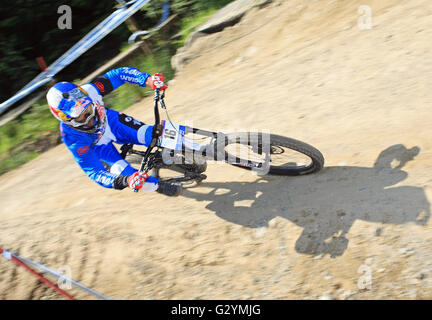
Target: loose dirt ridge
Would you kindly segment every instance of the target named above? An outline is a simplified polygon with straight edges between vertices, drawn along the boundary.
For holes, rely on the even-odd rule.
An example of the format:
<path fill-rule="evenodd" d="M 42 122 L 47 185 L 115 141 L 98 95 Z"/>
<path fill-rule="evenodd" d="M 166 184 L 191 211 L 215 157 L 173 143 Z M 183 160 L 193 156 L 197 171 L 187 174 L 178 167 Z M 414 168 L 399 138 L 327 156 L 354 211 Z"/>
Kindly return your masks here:
<path fill-rule="evenodd" d="M 125 190 L 121 192 L 100 188 L 83 174 L 64 145 L 58 146 L 20 168 L 0 177 L 1 247 L 54 268 L 70 266 L 72 278 L 108 296 L 124 299 L 345 299 L 432 299 L 432 234 L 430 214 L 432 171 L 431 80 L 432 72 L 432 9 L 430 1 L 363 0 L 291 1 L 274 1 L 263 8 L 254 8 L 235 25 L 220 32 L 197 38 L 188 50 L 192 58 L 170 84 L 166 100 L 172 120 L 201 128 L 221 131 L 270 129 L 274 133 L 305 141 L 321 150 L 326 158 L 326 168 L 318 174 L 300 177 L 258 177 L 246 171 L 226 165 L 209 165 L 208 178 L 201 187 L 185 192 L 182 198 L 171 199 L 158 194 L 144 195 Z M 4 258 L 0 264 L 0 299 L 58 299 L 62 298 Z M 126 113 L 148 122 L 153 122 L 152 99 L 148 98 L 130 108 Z M 371 5 L 373 26 L 372 30 L 360 30 L 357 25 L 359 5 Z M 69 292 L 84 300 L 93 298 L 72 288 Z"/>

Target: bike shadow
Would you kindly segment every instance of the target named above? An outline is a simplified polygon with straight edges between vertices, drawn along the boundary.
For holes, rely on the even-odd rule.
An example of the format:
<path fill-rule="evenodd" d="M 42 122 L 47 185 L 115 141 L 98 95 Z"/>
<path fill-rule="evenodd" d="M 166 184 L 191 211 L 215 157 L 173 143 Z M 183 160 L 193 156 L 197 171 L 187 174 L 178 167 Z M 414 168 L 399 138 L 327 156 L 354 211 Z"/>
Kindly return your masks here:
<path fill-rule="evenodd" d="M 412 222 L 421 225 L 426 225 L 430 216 L 430 205 L 422 188 L 410 186 L 393 186 L 407 178 L 408 174 L 402 169 L 408 161 L 412 161 L 421 149 L 417 147 L 409 149 L 399 144 L 389 147 L 380 153 L 373 167 L 337 166 L 324 168 L 320 173 L 295 177 L 260 176 L 255 182 L 202 183 L 202 187 L 213 188 L 209 193 L 201 193 L 189 189 L 184 191 L 183 196 L 196 199 L 198 201 L 210 201 L 206 208 L 213 211 L 222 219 L 250 228 L 266 227 L 270 220 L 278 216 L 285 218 L 304 229 L 296 243 L 295 248 L 297 252 L 310 255 L 329 254 L 333 257 L 340 256 L 344 253 L 348 245 L 346 235 L 356 219 L 387 224 L 401 224 Z"/>

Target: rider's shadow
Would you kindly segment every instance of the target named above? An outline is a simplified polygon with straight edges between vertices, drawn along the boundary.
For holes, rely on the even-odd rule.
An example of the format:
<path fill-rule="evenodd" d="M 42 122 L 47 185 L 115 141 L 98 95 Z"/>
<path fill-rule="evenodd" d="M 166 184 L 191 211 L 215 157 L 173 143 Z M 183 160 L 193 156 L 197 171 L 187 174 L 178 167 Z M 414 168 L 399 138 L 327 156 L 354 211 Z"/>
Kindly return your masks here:
<path fill-rule="evenodd" d="M 327 253 L 334 257 L 342 255 L 346 250 L 348 243 L 346 236 L 354 222 L 358 219 L 386 224 L 402 224 L 410 222 L 426 226 L 430 216 L 430 205 L 422 188 L 407 186 L 391 187 L 405 179 L 408 175 L 402 168 L 406 162 L 413 160 L 420 150 L 417 146 L 409 150 L 402 145 L 394 145 L 381 152 L 372 168 L 343 166 L 344 167 L 327 167 L 317 174 L 295 177 L 281 177 L 269 176 L 250 183 L 237 182 L 225 183 L 203 183 L 203 187 L 213 188 L 209 193 L 198 193 L 190 189 L 185 191 L 182 195 L 201 201 L 211 201 L 206 207 L 227 221 L 251 228 L 267 226 L 269 221 L 277 216 L 283 217 L 302 227 L 303 231 L 296 243 L 295 248 L 297 252 L 314 255 Z"/>

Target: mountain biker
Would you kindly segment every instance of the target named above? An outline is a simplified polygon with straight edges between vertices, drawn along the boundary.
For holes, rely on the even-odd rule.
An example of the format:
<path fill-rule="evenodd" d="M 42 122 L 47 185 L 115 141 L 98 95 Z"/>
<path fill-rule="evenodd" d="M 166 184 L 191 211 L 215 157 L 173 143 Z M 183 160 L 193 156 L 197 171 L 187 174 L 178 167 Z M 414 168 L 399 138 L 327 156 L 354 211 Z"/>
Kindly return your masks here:
<path fill-rule="evenodd" d="M 104 108 L 103 97 L 125 83 L 137 84 L 142 87 L 149 87 L 154 90 L 158 87 L 161 91 L 167 89 L 163 75 L 144 73 L 135 68 L 129 67 L 121 67 L 110 71 L 88 83 L 81 86 L 68 82 L 59 82 L 49 89 L 46 97 L 52 114 L 60 121 L 60 130 L 62 141 L 72 153 L 75 159 L 87 176 L 103 187 L 122 190 L 127 187 L 148 193 L 156 191 L 168 196 L 179 196 L 182 191 L 182 185 L 162 181 L 143 172 L 139 172 L 124 160 L 113 144 L 113 142 L 120 144 L 132 143 L 148 146 L 152 139 L 153 126 L 145 124 L 123 113 Z"/>

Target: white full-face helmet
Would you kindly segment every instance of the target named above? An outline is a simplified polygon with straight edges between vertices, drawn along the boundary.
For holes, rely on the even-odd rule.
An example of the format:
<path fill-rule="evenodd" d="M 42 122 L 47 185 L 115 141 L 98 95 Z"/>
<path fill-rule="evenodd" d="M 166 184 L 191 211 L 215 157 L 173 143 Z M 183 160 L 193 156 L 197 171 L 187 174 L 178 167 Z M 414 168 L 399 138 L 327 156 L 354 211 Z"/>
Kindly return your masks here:
<path fill-rule="evenodd" d="M 46 97 L 52 114 L 59 120 L 65 124 L 79 131 L 89 133 L 103 133 L 106 122 L 106 113 L 104 107 L 93 102 L 86 91 L 81 88 L 81 87 L 69 82 L 59 82 L 49 89 Z"/>

